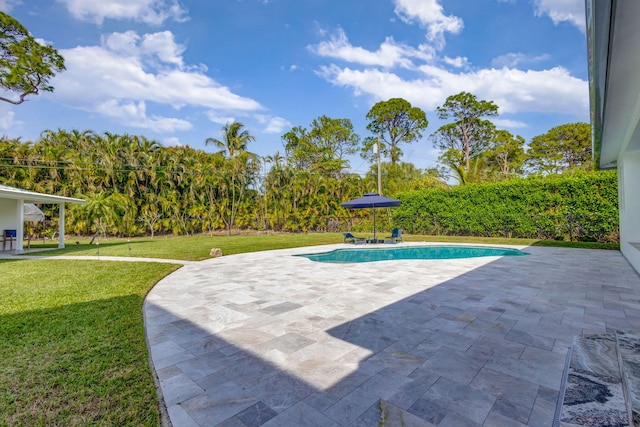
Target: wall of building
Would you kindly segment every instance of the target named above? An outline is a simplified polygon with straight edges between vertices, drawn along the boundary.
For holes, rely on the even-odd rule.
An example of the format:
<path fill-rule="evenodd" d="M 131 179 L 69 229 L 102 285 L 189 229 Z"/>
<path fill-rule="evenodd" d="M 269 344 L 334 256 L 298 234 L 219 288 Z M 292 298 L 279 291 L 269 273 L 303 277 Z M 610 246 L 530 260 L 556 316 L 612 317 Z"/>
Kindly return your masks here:
<path fill-rule="evenodd" d="M 3 250 L 18 250 L 22 249 L 22 239 L 21 239 L 23 231 L 22 227 L 18 227 L 17 218 L 17 212 L 18 200 L 6 199 L 0 199 L 0 239 L 3 243 Z M 16 230 L 16 235 L 18 238 L 12 242 L 7 242 L 5 244 L 3 238 L 4 234 L 4 230 L 8 230 L 6 229 Z"/>
<path fill-rule="evenodd" d="M 638 183 L 640 183 L 640 152 L 625 153 L 619 160 L 618 165 L 619 199 L 620 221 L 620 241 L 621 251 L 637 272 L 640 272 L 640 191 L 638 191 Z"/>
<path fill-rule="evenodd" d="M 17 229 L 18 225 L 16 221 L 17 200 L 7 199 L 0 199 L 0 234 L 6 229 Z"/>

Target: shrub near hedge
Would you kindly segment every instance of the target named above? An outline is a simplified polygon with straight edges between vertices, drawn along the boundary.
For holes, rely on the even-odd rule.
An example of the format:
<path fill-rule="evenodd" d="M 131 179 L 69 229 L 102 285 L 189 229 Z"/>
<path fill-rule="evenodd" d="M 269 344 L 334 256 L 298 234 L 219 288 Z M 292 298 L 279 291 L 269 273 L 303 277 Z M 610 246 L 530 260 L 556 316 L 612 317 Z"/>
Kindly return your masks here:
<path fill-rule="evenodd" d="M 525 178 L 496 183 L 473 184 L 445 189 L 426 189 L 402 193 L 397 196 L 404 203 L 393 211 L 393 224 L 411 233 L 420 234 L 468 235 L 492 237 L 508 237 L 607 242 L 619 242 L 617 176 L 615 170 L 598 172 Z"/>

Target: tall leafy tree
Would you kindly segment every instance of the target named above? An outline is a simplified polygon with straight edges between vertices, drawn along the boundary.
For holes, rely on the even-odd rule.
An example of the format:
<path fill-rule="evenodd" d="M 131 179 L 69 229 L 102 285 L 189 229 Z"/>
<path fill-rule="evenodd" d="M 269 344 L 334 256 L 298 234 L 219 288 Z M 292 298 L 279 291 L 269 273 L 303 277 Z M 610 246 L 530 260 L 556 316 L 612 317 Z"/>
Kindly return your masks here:
<path fill-rule="evenodd" d="M 520 136 L 514 136 L 509 132 L 505 130 L 497 130 L 494 135 L 490 143 L 490 147 L 483 153 L 487 165 L 495 175 L 505 178 L 521 174 L 525 159 L 524 138 Z"/>
<path fill-rule="evenodd" d="M 326 175 L 335 177 L 342 173 L 349 165 L 346 156 L 356 153 L 358 147 L 360 142 L 360 137 L 354 130 L 351 121 L 345 118 L 334 119 L 324 115 L 313 120 L 311 125 L 310 138 L 311 143 L 316 151 L 315 156 L 322 165 L 321 171 Z"/>
<path fill-rule="evenodd" d="M 578 168 L 583 169 L 592 169 L 591 131 L 589 123 L 580 122 L 560 125 L 551 129 L 546 133 L 535 137 L 531 140 L 527 154 L 527 162 L 534 171 L 542 173 L 561 173 L 566 170 Z"/>
<path fill-rule="evenodd" d="M 36 40 L 19 21 L 4 12 L 0 12 L 0 87 L 7 91 L 15 94 L 18 99 L 0 96 L 0 100 L 17 105 L 23 103 L 26 97 L 30 95 L 36 95 L 41 91 L 53 91 L 53 86 L 48 84 L 50 79 L 57 73 L 65 69 L 64 60 L 53 47 L 40 44 Z"/>
<path fill-rule="evenodd" d="M 372 149 L 377 143 L 377 137 L 381 138 L 381 154 L 389 158 L 392 164 L 398 163 L 402 155 L 400 144 L 413 142 L 419 140 L 422 136 L 421 132 L 427 128 L 428 122 L 425 112 L 417 107 L 413 107 L 407 100 L 400 98 L 393 98 L 376 103 L 365 116 L 369 121 L 367 127 L 375 136 L 366 139 L 362 151 L 362 157 L 373 161 Z"/>
<path fill-rule="evenodd" d="M 441 126 L 432 136 L 433 143 L 438 148 L 445 151 L 452 149 L 459 151 L 462 155 L 462 166 L 465 171 L 469 171 L 471 166 L 471 160 L 485 150 L 489 144 L 496 126 L 482 117 L 492 117 L 498 115 L 498 106 L 491 101 L 479 100 L 472 93 L 462 92 L 448 97 L 442 106 L 437 108 L 438 117 L 442 120 L 454 119 L 454 122 Z"/>
<path fill-rule="evenodd" d="M 356 152 L 360 142 L 360 137 L 354 132 L 352 122 L 348 119 L 336 119 L 325 116 L 321 116 L 313 120 L 309 131 L 301 127 L 295 127 L 286 133 L 282 137 L 290 164 L 300 169 L 310 169 L 326 176 L 337 177 L 350 165 L 345 157 Z"/>
<path fill-rule="evenodd" d="M 308 134 L 306 127 L 296 126 L 281 136 L 285 151 L 285 158 L 288 164 L 297 169 L 303 170 L 309 168 L 311 164 L 311 157 L 306 155 L 306 150 Z"/>

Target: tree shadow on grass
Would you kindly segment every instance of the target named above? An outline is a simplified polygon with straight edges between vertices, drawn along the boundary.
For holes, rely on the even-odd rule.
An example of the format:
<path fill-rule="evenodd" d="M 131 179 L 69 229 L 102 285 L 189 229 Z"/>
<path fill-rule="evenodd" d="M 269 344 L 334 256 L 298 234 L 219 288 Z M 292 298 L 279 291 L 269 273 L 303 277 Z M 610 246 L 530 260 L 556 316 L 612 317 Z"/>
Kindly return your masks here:
<path fill-rule="evenodd" d="M 43 425 L 157 425 L 159 419 L 152 372 L 149 368 L 141 317 L 130 313 L 139 313 L 143 298 L 136 295 L 125 296 L 4 315 L 0 316 L 0 416 L 0 425 L 24 426 Z"/>
<path fill-rule="evenodd" d="M 147 243 L 149 242 L 132 240 L 131 242 L 123 241 L 115 241 L 101 240 L 98 245 L 85 243 L 77 244 L 73 242 L 65 242 L 66 247 L 61 249 L 56 247 L 46 246 L 47 251 L 41 251 L 29 253 L 25 255 L 41 255 L 45 256 L 68 255 L 73 255 L 74 253 L 81 252 L 92 251 L 97 253 L 98 249 L 107 250 L 110 248 L 127 247 L 134 247 L 142 243 Z M 41 247 L 38 245 L 32 245 L 32 248 L 37 249 Z"/>

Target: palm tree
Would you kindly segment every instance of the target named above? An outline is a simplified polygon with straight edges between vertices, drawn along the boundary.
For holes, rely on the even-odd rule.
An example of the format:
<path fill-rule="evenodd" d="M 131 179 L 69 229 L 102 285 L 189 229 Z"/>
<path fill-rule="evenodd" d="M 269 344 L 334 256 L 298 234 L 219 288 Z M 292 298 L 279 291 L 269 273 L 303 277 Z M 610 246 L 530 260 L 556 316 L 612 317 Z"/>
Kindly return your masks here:
<path fill-rule="evenodd" d="M 464 185 L 486 181 L 486 164 L 481 157 L 477 157 L 470 160 L 468 170 L 464 169 L 463 165 L 450 165 L 451 170 L 454 172 L 454 176 L 460 185 Z"/>
<path fill-rule="evenodd" d="M 241 201 L 249 186 L 253 180 L 248 178 L 252 178 L 259 170 L 259 166 L 256 161 L 257 157 L 255 154 L 247 152 L 246 149 L 249 142 L 255 141 L 255 139 L 247 130 L 243 130 L 244 125 L 240 122 L 226 123 L 222 129 L 223 139 L 207 138 L 204 145 L 213 144 L 219 148 L 222 148 L 221 152 L 226 151 L 230 161 L 227 173 L 231 180 L 226 184 L 228 205 L 227 215 L 224 215 L 227 231 L 229 234 L 237 216 Z"/>
<path fill-rule="evenodd" d="M 250 134 L 247 130 L 242 130 L 245 126 L 239 122 L 234 122 L 225 124 L 222 129 L 223 139 L 219 140 L 214 138 L 207 138 L 205 141 L 205 145 L 212 144 L 226 152 L 231 159 L 241 152 L 245 151 L 249 142 L 255 141 L 255 137 Z"/>

